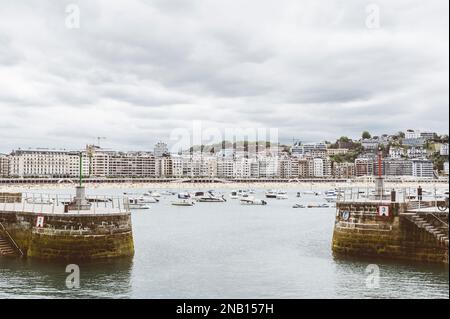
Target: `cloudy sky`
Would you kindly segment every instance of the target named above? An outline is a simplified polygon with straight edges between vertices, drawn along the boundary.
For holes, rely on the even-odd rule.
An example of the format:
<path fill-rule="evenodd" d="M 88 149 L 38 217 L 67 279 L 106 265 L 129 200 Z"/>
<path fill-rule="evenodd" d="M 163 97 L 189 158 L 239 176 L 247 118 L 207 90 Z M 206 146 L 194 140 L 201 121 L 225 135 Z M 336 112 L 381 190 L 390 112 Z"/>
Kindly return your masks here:
<path fill-rule="evenodd" d="M 330 140 L 342 135 L 358 137 L 364 128 L 376 134 L 414 128 L 447 133 L 449 129 L 449 42 L 448 1 L 436 0 L 425 1 L 299 0 L 218 0 L 32 1 L 0 0 L 0 153 L 20 147 L 54 147 L 77 148 L 95 141 L 95 136 L 104 136 L 103 146 L 123 150 L 148 150 L 159 140 L 168 140 L 179 129 L 191 129 L 194 121 L 201 121 L 202 128 L 277 128 L 282 142 L 290 141 L 293 137 L 306 141 Z M 79 8 L 79 26 L 76 21 L 76 8 Z"/>

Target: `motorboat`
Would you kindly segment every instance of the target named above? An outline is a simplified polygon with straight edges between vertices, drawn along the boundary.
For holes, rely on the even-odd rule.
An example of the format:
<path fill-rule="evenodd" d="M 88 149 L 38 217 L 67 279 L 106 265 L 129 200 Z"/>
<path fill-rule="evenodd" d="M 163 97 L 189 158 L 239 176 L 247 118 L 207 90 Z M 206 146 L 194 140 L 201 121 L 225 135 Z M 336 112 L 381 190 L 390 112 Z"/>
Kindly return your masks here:
<path fill-rule="evenodd" d="M 233 190 L 230 194 L 230 198 L 233 199 L 238 199 L 242 197 L 243 196 L 248 193 L 248 191 L 242 190 Z"/>
<path fill-rule="evenodd" d="M 293 208 L 306 208 L 306 206 L 302 204 L 297 204 L 293 205 Z"/>
<path fill-rule="evenodd" d="M 301 197 L 301 192 L 297 192 L 297 196 L 296 194 L 297 198 L 299 198 Z"/>
<path fill-rule="evenodd" d="M 175 192 L 167 191 L 163 191 L 159 194 L 163 196 L 172 196 L 177 194 Z"/>
<path fill-rule="evenodd" d="M 273 199 L 277 198 L 277 192 L 273 190 L 269 190 L 265 193 L 265 197 L 268 198 L 275 198 Z"/>
<path fill-rule="evenodd" d="M 161 197 L 161 194 L 159 192 L 155 191 L 149 191 L 145 193 L 144 192 L 144 196 L 148 196 L 156 198 L 159 197 Z"/>
<path fill-rule="evenodd" d="M 288 199 L 288 197 L 287 192 L 283 191 L 278 191 L 276 194 L 276 199 Z"/>
<path fill-rule="evenodd" d="M 226 199 L 222 196 L 215 195 L 212 191 L 207 191 L 209 192 L 196 192 L 194 195 L 194 199 L 198 201 L 199 202 L 226 202 Z"/>
<path fill-rule="evenodd" d="M 303 194 L 306 195 L 311 195 L 318 196 L 322 194 L 320 192 L 312 191 L 304 191 Z"/>
<path fill-rule="evenodd" d="M 180 193 L 178 194 L 178 198 L 177 200 L 172 202 L 171 204 L 174 206 L 193 206 L 196 204 L 189 193 Z"/>
<path fill-rule="evenodd" d="M 196 204 L 191 200 L 183 199 L 179 199 L 181 200 L 173 201 L 171 204 L 174 206 L 193 206 Z"/>
<path fill-rule="evenodd" d="M 307 207 L 308 208 L 329 208 L 330 206 L 330 205 L 325 203 L 319 204 L 320 203 L 316 203 L 312 204 L 308 204 Z"/>
<path fill-rule="evenodd" d="M 230 196 L 231 199 L 238 199 L 239 197 L 238 192 L 236 191 L 232 191 L 229 196 Z"/>
<path fill-rule="evenodd" d="M 263 200 L 257 199 L 252 196 L 246 195 L 245 195 L 240 198 L 240 204 L 243 205 L 267 205 L 267 202 Z"/>
<path fill-rule="evenodd" d="M 139 201 L 143 203 L 158 203 L 159 201 L 160 200 L 154 197 L 150 196 L 149 196 L 145 194 L 143 196 L 138 198 Z"/>

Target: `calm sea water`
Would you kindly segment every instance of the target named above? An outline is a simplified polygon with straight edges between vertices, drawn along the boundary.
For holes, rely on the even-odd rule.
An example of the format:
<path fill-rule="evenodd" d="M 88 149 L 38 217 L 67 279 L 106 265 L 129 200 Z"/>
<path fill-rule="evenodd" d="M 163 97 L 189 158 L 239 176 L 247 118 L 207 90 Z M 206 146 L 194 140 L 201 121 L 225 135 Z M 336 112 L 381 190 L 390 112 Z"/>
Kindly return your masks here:
<path fill-rule="evenodd" d="M 229 199 L 226 203 L 199 203 L 193 207 L 175 207 L 170 205 L 172 197 L 162 197 L 160 203 L 152 204 L 150 210 L 133 212 L 133 227 L 136 253 L 133 259 L 79 264 L 81 273 L 81 287 L 77 289 L 66 289 L 66 263 L 0 258 L 0 298 L 449 298 L 449 268 L 445 266 L 366 260 L 353 260 L 336 258 L 331 253 L 331 242 L 335 212 L 335 208 L 315 209 L 292 209 L 293 203 L 325 202 L 321 197 L 307 196 L 297 200 L 295 191 L 290 191 L 288 200 L 269 200 L 268 206 L 241 206 L 238 201 Z M 370 264 L 378 265 L 380 272 L 379 288 L 368 288 L 366 268 Z M 124 192 L 145 192 L 140 190 L 97 189 L 89 192 L 97 194 L 120 194 Z M 263 198 L 263 190 L 257 190 L 256 197 Z M 228 196 L 229 191 L 223 191 Z"/>

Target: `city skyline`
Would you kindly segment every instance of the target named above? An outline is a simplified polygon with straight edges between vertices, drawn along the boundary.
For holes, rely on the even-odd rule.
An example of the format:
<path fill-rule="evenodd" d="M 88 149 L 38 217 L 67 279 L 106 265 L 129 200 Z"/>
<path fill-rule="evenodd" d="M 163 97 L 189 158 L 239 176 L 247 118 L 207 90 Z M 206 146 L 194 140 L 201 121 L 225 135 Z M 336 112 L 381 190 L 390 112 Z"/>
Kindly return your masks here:
<path fill-rule="evenodd" d="M 0 138 L 0 153 L 19 147 L 63 147 L 78 148 L 95 141 L 95 136 L 107 136 L 108 140 L 101 142 L 110 148 L 137 150 L 150 147 L 160 140 L 168 141 L 172 132 L 179 128 L 190 129 L 194 120 L 202 121 L 208 128 L 278 128 L 281 144 L 296 138 L 309 142 L 333 139 L 343 135 L 355 138 L 365 129 L 375 135 L 411 127 L 448 133 L 448 3 L 440 1 L 421 2 L 417 1 L 377 1 L 375 9 L 360 1 L 348 1 L 344 7 L 339 2 L 295 1 L 269 2 L 252 0 L 240 5 L 222 1 L 211 1 L 207 3 L 175 1 L 136 1 L 124 4 L 112 1 L 78 1 L 71 8 L 67 3 L 2 1 L 3 16 L 0 22 Z M 374 26 L 369 18 L 378 11 L 379 21 Z M 76 12 L 80 22 L 71 19 Z"/>
<path fill-rule="evenodd" d="M 129 148 L 115 149 L 109 147 L 106 137 L 102 137 L 100 141 L 98 137 L 92 137 L 90 142 L 88 142 L 77 147 L 70 147 L 62 145 L 61 147 L 57 147 L 54 145 L 42 146 L 44 145 L 37 145 L 25 147 L 14 147 L 11 149 L 2 149 L 2 145 L 0 145 L 0 154 L 7 154 L 16 150 L 65 150 L 70 151 L 85 150 L 87 145 L 92 145 L 97 146 L 104 150 L 108 150 L 122 152 L 145 152 L 152 151 L 157 144 L 162 143 L 166 144 L 169 150 L 169 153 L 174 154 L 180 151 L 185 151 L 192 147 L 197 147 L 201 144 L 193 144 L 187 145 L 183 148 L 174 149 L 169 141 L 158 139 L 156 141 L 153 145 L 144 145 L 140 148 Z M 360 135 L 355 137 L 344 135 L 336 135 L 333 139 L 327 140 L 324 139 L 312 141 L 306 141 L 299 138 L 295 138 L 287 139 L 285 142 L 279 141 L 278 145 L 292 146 L 294 143 L 300 142 L 304 144 L 325 143 L 325 142 L 334 143 L 342 137 L 347 137 L 354 141 L 362 140 L 361 134 L 366 131 L 361 131 Z M 412 129 L 408 129 L 406 130 L 398 130 L 389 134 L 385 132 L 378 135 L 370 132 L 372 137 L 379 137 L 385 135 L 391 136 L 401 132 L 405 132 Z M 438 136 L 448 136 L 448 133 L 444 132 L 436 132 L 432 130 L 413 130 L 419 132 L 425 132 L 434 133 Z M 251 143 L 254 142 L 264 142 L 265 140 L 238 139 L 233 142 L 243 143 L 247 141 Z M 221 142 L 213 142 L 211 143 L 204 143 L 203 146 L 213 146 Z M 221 140 L 231 143 L 233 141 L 226 139 Z"/>

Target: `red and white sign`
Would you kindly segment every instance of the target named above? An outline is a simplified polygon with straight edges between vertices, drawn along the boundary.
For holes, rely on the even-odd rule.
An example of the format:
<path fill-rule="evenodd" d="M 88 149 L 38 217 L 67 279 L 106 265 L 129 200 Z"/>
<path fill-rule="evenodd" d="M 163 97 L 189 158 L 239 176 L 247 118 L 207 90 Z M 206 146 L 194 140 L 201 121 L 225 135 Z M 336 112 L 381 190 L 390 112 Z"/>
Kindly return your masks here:
<path fill-rule="evenodd" d="M 382 217 L 389 217 L 390 213 L 390 206 L 386 206 L 388 205 L 384 206 L 379 206 L 378 209 L 378 215 Z"/>
<path fill-rule="evenodd" d="M 42 228 L 44 227 L 44 223 L 45 219 L 44 216 L 38 216 L 36 222 L 36 227 L 38 228 Z"/>

